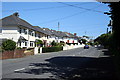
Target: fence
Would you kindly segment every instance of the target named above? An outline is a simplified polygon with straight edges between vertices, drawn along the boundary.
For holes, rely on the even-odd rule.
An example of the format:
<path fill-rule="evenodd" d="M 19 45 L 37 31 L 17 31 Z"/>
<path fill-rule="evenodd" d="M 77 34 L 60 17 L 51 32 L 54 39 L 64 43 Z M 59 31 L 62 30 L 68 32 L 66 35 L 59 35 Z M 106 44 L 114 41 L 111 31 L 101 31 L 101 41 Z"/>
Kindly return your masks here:
<path fill-rule="evenodd" d="M 2 53 L 0 53 L 1 55 L 0 54 L 0 59 L 6 59 L 19 58 L 24 57 L 26 55 L 24 53 L 25 49 L 21 49 L 19 50 L 17 49 L 13 51 L 5 51 Z"/>

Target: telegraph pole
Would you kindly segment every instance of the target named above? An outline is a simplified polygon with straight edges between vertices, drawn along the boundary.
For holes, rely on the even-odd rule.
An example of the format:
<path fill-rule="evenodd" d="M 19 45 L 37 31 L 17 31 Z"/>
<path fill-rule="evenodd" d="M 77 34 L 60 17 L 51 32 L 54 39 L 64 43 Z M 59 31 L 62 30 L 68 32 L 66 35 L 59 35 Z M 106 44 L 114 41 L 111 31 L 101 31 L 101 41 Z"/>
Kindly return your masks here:
<path fill-rule="evenodd" d="M 85 32 L 85 37 L 86 35 L 86 30 Z"/>
<path fill-rule="evenodd" d="M 59 30 L 60 25 L 58 21 L 58 32 Z"/>

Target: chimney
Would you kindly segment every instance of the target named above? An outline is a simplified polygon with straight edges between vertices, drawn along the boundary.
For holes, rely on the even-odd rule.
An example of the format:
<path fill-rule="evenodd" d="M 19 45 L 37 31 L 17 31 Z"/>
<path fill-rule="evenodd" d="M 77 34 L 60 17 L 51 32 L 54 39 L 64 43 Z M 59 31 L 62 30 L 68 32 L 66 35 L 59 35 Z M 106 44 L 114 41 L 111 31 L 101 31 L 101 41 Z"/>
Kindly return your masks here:
<path fill-rule="evenodd" d="M 78 34 L 74 33 L 74 37 L 75 36 Z"/>
<path fill-rule="evenodd" d="M 13 13 L 14 16 L 19 17 L 19 13 L 17 12 Z"/>

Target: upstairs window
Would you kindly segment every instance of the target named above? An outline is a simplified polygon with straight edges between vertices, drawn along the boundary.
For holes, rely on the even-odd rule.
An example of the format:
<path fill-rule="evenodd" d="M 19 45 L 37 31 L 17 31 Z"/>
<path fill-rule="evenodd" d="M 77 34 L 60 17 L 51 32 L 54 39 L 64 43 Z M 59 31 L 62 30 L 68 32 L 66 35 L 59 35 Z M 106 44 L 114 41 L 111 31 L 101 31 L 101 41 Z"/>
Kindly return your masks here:
<path fill-rule="evenodd" d="M 31 29 L 30 31 L 29 29 L 29 35 L 33 34 L 32 33 Z"/>
<path fill-rule="evenodd" d="M 22 31 L 22 30 L 23 29 L 19 28 L 19 32 L 21 35 Z"/>
<path fill-rule="evenodd" d="M 31 35 L 34 36 L 34 31 L 32 31 Z"/>
<path fill-rule="evenodd" d="M 27 34 L 27 29 L 24 29 L 24 33 Z"/>
<path fill-rule="evenodd" d="M 49 38 L 48 34 L 47 36 L 47 40 Z"/>
<path fill-rule="evenodd" d="M 39 38 L 42 36 L 38 35 L 38 39 Z"/>
<path fill-rule="evenodd" d="M 25 46 L 27 46 L 27 42 L 25 42 Z"/>

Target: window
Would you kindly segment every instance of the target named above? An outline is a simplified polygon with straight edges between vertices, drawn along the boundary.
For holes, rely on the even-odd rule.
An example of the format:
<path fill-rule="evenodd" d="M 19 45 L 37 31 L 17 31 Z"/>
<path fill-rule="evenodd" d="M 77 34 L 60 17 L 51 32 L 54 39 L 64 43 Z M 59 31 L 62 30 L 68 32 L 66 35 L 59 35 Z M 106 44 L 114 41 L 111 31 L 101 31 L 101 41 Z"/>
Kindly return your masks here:
<path fill-rule="evenodd" d="M 27 42 L 25 42 L 25 46 L 27 46 Z"/>
<path fill-rule="evenodd" d="M 21 42 L 19 42 L 19 46 L 21 46 Z"/>
<path fill-rule="evenodd" d="M 34 33 L 33 30 L 31 35 L 34 36 Z"/>
<path fill-rule="evenodd" d="M 23 29 L 19 28 L 19 32 L 21 35 L 22 31 L 22 30 Z"/>
<path fill-rule="evenodd" d="M 29 31 L 29 35 L 34 36 L 34 31 L 30 30 Z"/>
<path fill-rule="evenodd" d="M 31 30 L 29 30 L 29 35 L 31 35 Z"/>
<path fill-rule="evenodd" d="M 24 33 L 27 34 L 27 29 L 24 29 Z"/>
<path fill-rule="evenodd" d="M 30 41 L 30 46 L 33 47 L 33 43 L 34 42 Z"/>
<path fill-rule="evenodd" d="M 47 40 L 49 38 L 48 34 L 47 36 Z"/>
<path fill-rule="evenodd" d="M 39 33 L 38 38 L 40 38 L 41 37 Z"/>

